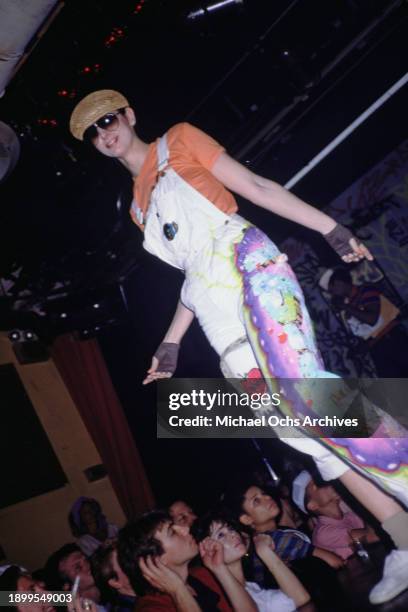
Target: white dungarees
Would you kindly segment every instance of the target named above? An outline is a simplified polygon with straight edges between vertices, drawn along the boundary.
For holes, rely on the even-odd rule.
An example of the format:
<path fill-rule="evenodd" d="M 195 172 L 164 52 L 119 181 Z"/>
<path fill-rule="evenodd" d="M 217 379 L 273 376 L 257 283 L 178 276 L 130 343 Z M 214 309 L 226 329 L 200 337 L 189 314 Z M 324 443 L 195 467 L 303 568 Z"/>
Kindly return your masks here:
<path fill-rule="evenodd" d="M 242 280 L 234 264 L 234 244 L 242 239 L 244 230 L 251 225 L 238 215 L 227 215 L 184 180 L 168 164 L 169 155 L 166 134 L 158 142 L 158 163 L 159 177 L 152 194 L 146 218 L 144 237 L 144 248 L 164 261 L 184 271 L 186 277 L 181 294 L 182 303 L 194 312 L 211 345 L 221 355 L 233 343 L 246 335 L 242 317 Z M 245 342 L 246 359 L 241 353 L 239 360 L 239 370 L 229 373 L 239 378 L 257 364 L 249 344 Z"/>

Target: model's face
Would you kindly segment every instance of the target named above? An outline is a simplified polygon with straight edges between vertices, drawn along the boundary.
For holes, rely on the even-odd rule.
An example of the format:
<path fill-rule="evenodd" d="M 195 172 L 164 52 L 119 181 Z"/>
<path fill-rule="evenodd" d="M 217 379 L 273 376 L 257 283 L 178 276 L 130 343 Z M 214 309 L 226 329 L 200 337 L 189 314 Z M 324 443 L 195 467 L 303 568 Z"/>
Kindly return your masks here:
<path fill-rule="evenodd" d="M 238 532 L 224 523 L 215 522 L 211 525 L 209 534 L 211 538 L 220 542 L 223 546 L 224 560 L 227 565 L 232 563 L 242 558 L 246 554 L 247 546 L 242 537 Z"/>
<path fill-rule="evenodd" d="M 194 539 L 189 532 L 188 527 L 173 524 L 172 522 L 165 522 L 155 532 L 154 537 L 159 540 L 163 548 L 164 552 L 162 556 L 163 561 L 170 567 L 180 566 L 186 564 L 198 554 L 198 547 Z"/>
<path fill-rule="evenodd" d="M 270 495 L 266 494 L 263 490 L 255 486 L 251 486 L 246 492 L 244 496 L 243 510 L 246 516 L 251 520 L 246 521 L 251 524 L 256 528 L 258 524 L 261 525 L 270 520 L 274 519 L 279 515 L 280 511 L 279 507 Z"/>
<path fill-rule="evenodd" d="M 119 159 L 124 158 L 129 151 L 135 135 L 133 128 L 135 121 L 135 117 L 133 112 L 130 108 L 126 108 L 124 114 L 120 113 L 116 114 L 116 119 L 115 126 L 110 130 L 96 127 L 97 134 L 91 142 L 99 152 L 106 156 Z"/>
<path fill-rule="evenodd" d="M 192 509 L 185 502 L 181 501 L 177 501 L 170 506 L 169 511 L 171 517 L 172 517 L 174 524 L 189 527 L 189 529 L 197 518 Z"/>

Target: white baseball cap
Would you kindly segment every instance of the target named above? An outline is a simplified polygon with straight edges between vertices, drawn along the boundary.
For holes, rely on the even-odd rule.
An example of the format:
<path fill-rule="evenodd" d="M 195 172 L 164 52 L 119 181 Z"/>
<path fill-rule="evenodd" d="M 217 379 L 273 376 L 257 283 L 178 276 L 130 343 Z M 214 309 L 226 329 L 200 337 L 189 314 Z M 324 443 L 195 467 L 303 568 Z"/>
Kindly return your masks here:
<path fill-rule="evenodd" d="M 292 498 L 295 504 L 306 514 L 309 513 L 305 507 L 305 498 L 306 488 L 312 479 L 310 473 L 304 470 L 294 479 L 292 486 Z"/>

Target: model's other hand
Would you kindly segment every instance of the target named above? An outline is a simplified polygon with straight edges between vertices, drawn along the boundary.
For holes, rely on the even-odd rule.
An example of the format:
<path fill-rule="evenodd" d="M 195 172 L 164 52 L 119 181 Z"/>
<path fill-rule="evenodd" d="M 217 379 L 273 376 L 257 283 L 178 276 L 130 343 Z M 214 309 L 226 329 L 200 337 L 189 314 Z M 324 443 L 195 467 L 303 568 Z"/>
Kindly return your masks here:
<path fill-rule="evenodd" d="M 152 359 L 151 365 L 147 372 L 147 376 L 143 381 L 144 385 L 156 380 L 171 377 L 176 369 L 179 349 L 179 344 L 163 342 L 161 343 Z"/>
<path fill-rule="evenodd" d="M 368 248 L 355 237 L 353 235 L 348 229 L 340 224 L 336 224 L 334 228 L 328 233 L 323 235 L 326 240 L 341 258 L 347 263 L 356 262 L 365 259 L 372 261 L 373 257 Z"/>

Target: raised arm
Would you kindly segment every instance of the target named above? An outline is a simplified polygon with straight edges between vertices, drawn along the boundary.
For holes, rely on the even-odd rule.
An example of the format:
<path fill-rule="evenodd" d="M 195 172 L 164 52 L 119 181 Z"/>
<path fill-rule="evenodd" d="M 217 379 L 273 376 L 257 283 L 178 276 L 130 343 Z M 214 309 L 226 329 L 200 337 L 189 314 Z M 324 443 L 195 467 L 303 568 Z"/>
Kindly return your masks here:
<path fill-rule="evenodd" d="M 179 300 L 175 314 L 166 334 L 152 359 L 151 365 L 147 372 L 147 375 L 142 384 L 148 384 L 153 381 L 162 378 L 170 378 L 176 369 L 179 345 L 181 341 L 191 324 L 194 318 L 194 313 L 186 307 Z"/>
<path fill-rule="evenodd" d="M 254 543 L 257 554 L 261 559 L 274 577 L 279 587 L 283 593 L 293 600 L 297 608 L 301 607 L 310 600 L 309 594 L 298 579 L 273 550 L 273 542 L 269 535 L 263 534 L 259 534 L 254 537 Z"/>
<path fill-rule="evenodd" d="M 216 161 L 212 169 L 213 175 L 230 190 L 238 194 L 257 205 L 285 218 L 300 224 L 310 229 L 317 231 L 326 236 L 334 230 L 337 224 L 330 216 L 304 202 L 275 182 L 257 175 L 225 153 L 222 153 Z M 371 261 L 372 257 L 367 248 L 351 236 L 349 244 L 352 250 L 351 254 L 343 256 L 344 261 L 356 261 L 365 257 Z"/>
<path fill-rule="evenodd" d="M 230 601 L 235 612 L 258 612 L 258 607 L 247 592 L 244 587 L 231 572 L 228 567 L 224 562 L 223 547 L 221 543 L 211 538 L 207 538 L 199 544 L 200 554 L 204 565 L 214 574 L 226 593 Z"/>

